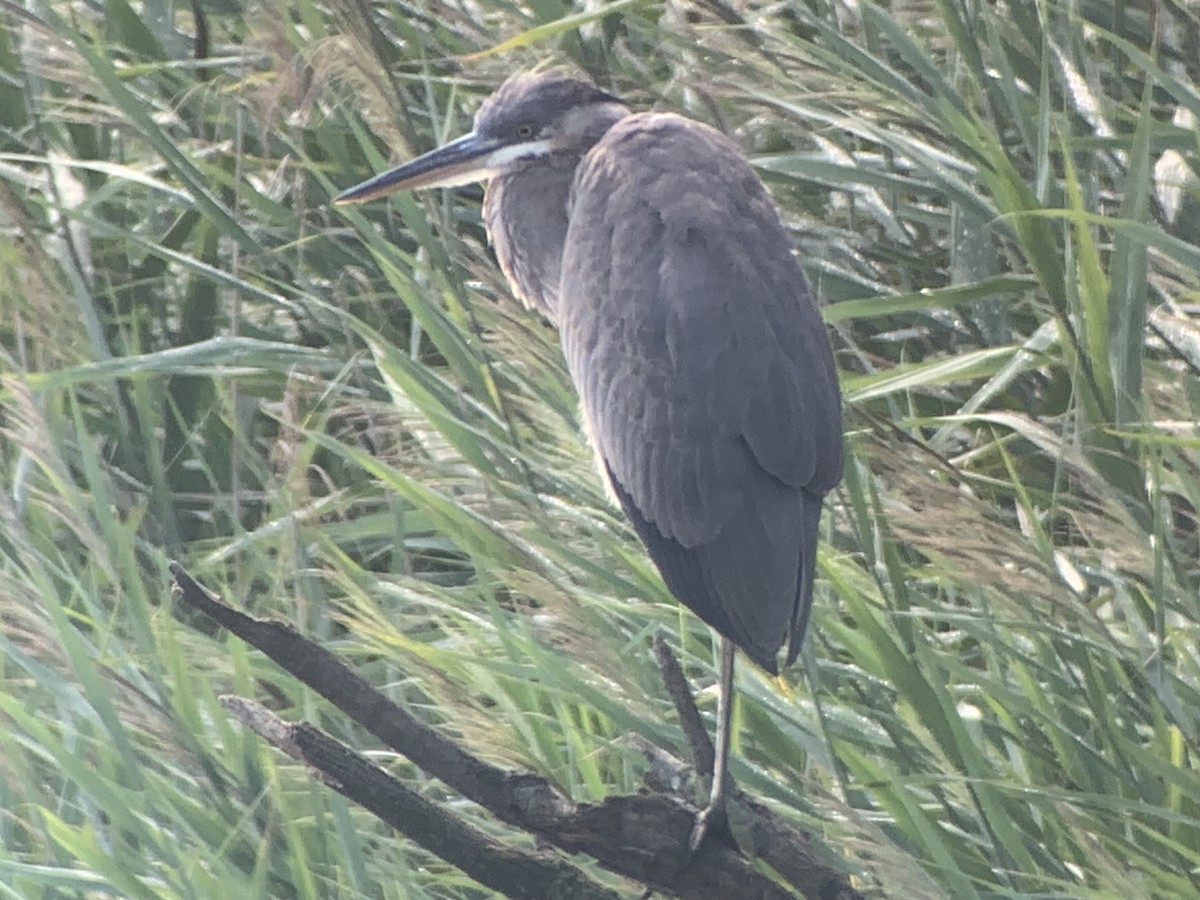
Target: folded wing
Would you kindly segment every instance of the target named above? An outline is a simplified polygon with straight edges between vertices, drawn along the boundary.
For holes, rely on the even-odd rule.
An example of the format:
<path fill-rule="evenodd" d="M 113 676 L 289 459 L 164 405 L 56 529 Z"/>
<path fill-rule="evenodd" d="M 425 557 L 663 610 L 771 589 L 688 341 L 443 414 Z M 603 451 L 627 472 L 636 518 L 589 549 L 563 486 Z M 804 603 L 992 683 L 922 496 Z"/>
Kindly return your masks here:
<path fill-rule="evenodd" d="M 822 322 L 767 192 L 732 143 L 712 129 L 678 116 L 631 115 L 612 128 L 580 165 L 573 188 L 558 310 L 561 337 L 589 433 L 617 496 L 675 596 L 771 672 L 782 645 L 794 659 L 808 616 L 822 496 L 840 479 L 842 464 L 841 412 L 834 363 Z"/>

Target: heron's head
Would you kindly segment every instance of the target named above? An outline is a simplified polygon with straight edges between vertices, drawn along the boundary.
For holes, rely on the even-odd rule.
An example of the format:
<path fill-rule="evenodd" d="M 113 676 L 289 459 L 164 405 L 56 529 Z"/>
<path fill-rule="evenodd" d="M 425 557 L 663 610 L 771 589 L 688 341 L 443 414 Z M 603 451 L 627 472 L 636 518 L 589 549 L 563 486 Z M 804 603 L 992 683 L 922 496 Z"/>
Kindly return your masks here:
<path fill-rule="evenodd" d="M 512 76 L 484 102 L 475 117 L 473 130 L 452 142 L 364 182 L 334 198 L 337 204 L 362 202 L 405 189 L 452 186 L 480 181 L 525 167 L 556 154 L 584 155 L 614 123 L 630 112 L 618 99 L 586 83 L 554 71 Z"/>

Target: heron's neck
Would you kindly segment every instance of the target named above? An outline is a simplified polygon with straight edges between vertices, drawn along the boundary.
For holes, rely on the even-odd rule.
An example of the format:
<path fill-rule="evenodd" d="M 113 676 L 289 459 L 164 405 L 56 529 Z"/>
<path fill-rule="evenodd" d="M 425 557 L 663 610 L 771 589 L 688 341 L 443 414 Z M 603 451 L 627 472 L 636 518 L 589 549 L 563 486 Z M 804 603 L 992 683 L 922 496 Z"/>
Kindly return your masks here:
<path fill-rule="evenodd" d="M 512 288 L 527 308 L 536 310 L 556 322 L 562 253 L 568 222 L 568 199 L 578 159 L 554 156 L 522 169 L 493 177 L 488 183 L 484 206 L 485 223 L 499 262 Z"/>
<path fill-rule="evenodd" d="M 629 114 L 629 108 L 614 102 L 587 107 L 563 120 L 563 145 L 574 148 L 573 152 L 557 152 L 521 168 L 493 177 L 489 182 L 485 196 L 484 219 L 498 259 L 514 291 L 528 308 L 535 309 L 556 323 L 563 248 L 568 228 L 570 194 L 576 170 L 581 160 L 615 123 Z"/>

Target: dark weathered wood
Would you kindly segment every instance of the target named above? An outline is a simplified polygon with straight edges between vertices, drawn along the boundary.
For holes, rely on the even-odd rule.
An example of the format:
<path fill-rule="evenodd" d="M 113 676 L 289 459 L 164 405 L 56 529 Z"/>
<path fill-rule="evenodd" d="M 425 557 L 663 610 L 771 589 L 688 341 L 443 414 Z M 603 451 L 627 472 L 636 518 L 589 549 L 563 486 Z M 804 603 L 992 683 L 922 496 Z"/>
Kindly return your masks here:
<path fill-rule="evenodd" d="M 222 697 L 221 702 L 241 721 L 284 753 L 316 770 L 326 784 L 383 820 L 415 843 L 459 869 L 482 884 L 516 900 L 621 900 L 622 895 L 596 882 L 554 851 L 517 848 L 490 836 L 417 793 L 360 754 L 307 723 L 289 724 L 261 705 L 239 697 Z"/>
<path fill-rule="evenodd" d="M 685 850 L 697 809 L 673 793 L 649 793 L 612 797 L 598 804 L 574 804 L 539 775 L 503 770 L 479 758 L 391 702 L 332 655 L 284 623 L 247 616 L 207 592 L 176 563 L 170 567 L 181 597 L 303 681 L 398 753 L 511 826 L 566 852 L 588 854 L 606 869 L 650 889 L 689 900 L 772 900 L 802 896 L 815 900 L 855 900 L 858 896 L 838 871 L 816 859 L 809 838 L 739 792 L 735 797 L 746 813 L 757 853 L 789 884 L 768 877 L 730 843 L 712 838 L 690 860 Z M 592 878 L 571 861 L 546 849 L 519 849 L 480 831 L 461 817 L 415 793 L 369 761 L 309 724 L 288 724 L 251 700 L 222 697 L 229 710 L 280 750 L 312 767 L 327 784 L 376 814 L 406 836 L 490 888 L 511 897 L 611 898 L 621 896 Z M 685 682 L 680 679 L 670 691 L 682 715 L 700 723 Z M 685 766 L 660 750 L 655 764 L 675 785 L 684 781 Z M 656 650 L 661 667 L 675 661 L 665 645 Z M 675 696 L 682 686 L 688 700 Z"/>

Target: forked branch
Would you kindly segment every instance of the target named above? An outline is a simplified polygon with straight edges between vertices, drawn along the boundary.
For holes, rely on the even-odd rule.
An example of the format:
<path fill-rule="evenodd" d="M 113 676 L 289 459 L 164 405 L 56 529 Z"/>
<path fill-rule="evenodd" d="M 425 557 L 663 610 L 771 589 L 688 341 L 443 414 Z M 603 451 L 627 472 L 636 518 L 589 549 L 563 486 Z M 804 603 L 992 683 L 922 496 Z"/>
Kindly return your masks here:
<path fill-rule="evenodd" d="M 181 599 L 268 656 L 398 753 L 507 824 L 565 852 L 589 854 L 604 868 L 647 889 L 690 900 L 721 898 L 771 900 L 801 896 L 817 900 L 852 900 L 859 897 L 838 871 L 815 860 L 809 838 L 759 805 L 744 799 L 758 856 L 780 877 L 776 881 L 731 846 L 711 839 L 691 861 L 683 853 L 696 809 L 675 794 L 647 792 L 609 798 L 599 804 L 576 804 L 537 774 L 506 771 L 474 755 L 389 700 L 330 653 L 282 622 L 249 617 L 207 592 L 177 563 L 170 568 Z M 560 853 L 547 849 L 526 849 L 485 834 L 462 817 L 420 796 L 365 758 L 307 723 L 290 724 L 249 699 L 222 698 L 228 709 L 271 744 L 314 769 L 327 784 L 369 810 L 410 839 L 492 889 L 512 898 L 616 898 L 628 895 L 602 884 Z M 642 746 L 661 771 L 674 758 L 657 748 Z M 672 692 L 677 707 L 691 705 L 680 700 L 677 684 Z M 656 652 L 663 667 L 662 647 Z"/>

